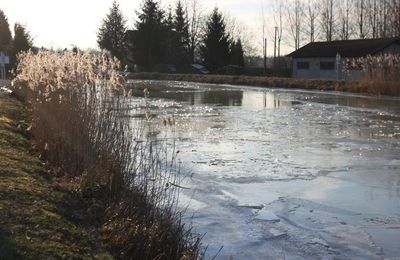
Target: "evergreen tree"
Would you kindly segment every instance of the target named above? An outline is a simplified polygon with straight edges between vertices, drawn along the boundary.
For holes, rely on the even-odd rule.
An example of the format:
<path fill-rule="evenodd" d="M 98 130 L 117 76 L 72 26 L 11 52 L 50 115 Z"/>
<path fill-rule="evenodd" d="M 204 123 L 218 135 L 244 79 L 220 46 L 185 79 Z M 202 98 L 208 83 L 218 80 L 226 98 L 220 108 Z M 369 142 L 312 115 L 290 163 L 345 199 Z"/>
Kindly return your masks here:
<path fill-rule="evenodd" d="M 164 27 L 165 55 L 165 63 L 171 64 L 175 64 L 177 59 L 176 45 L 177 43 L 177 37 L 176 33 L 174 29 L 174 19 L 172 15 L 171 8 L 169 8 L 167 17 L 166 18 L 164 22 Z"/>
<path fill-rule="evenodd" d="M 244 52 L 242 44 L 240 38 L 231 44 L 231 64 L 236 65 L 238 65 L 244 67 Z"/>
<path fill-rule="evenodd" d="M 135 30 L 129 33 L 129 43 L 130 51 L 132 54 L 134 63 L 138 64 L 143 70 L 152 71 L 155 64 L 164 63 L 165 59 L 166 49 L 165 32 L 166 30 L 164 22 L 164 12 L 154 0 L 144 0 L 141 10 L 138 14 L 138 20 L 135 24 Z"/>
<path fill-rule="evenodd" d="M 18 23 L 16 23 L 14 27 L 14 37 L 12 41 L 11 54 L 11 62 L 10 66 L 11 68 L 15 68 L 17 63 L 17 55 L 21 52 L 25 52 L 33 48 L 33 40 L 31 36 L 25 27 Z"/>
<path fill-rule="evenodd" d="M 2 10 L 0 10 L 0 51 L 7 51 L 10 46 L 12 39 L 11 32 L 9 26 L 9 24 L 7 18 Z"/>
<path fill-rule="evenodd" d="M 114 0 L 110 9 L 110 12 L 107 16 L 103 21 L 98 33 L 97 38 L 97 42 L 100 48 L 110 51 L 113 56 L 117 57 L 120 61 L 125 61 L 126 49 L 126 22 L 119 8 L 118 3 Z"/>
<path fill-rule="evenodd" d="M 174 19 L 173 24 L 173 29 L 176 34 L 176 45 L 177 59 L 177 63 L 183 65 L 189 63 L 189 46 L 190 42 L 189 35 L 189 27 L 188 18 L 186 13 L 180 0 L 179 0 L 176 7 Z"/>
<path fill-rule="evenodd" d="M 16 23 L 14 27 L 14 38 L 12 42 L 12 48 L 14 53 L 17 54 L 20 52 L 22 52 L 30 50 L 33 46 L 33 42 L 32 38 L 26 28 L 20 24 Z"/>
<path fill-rule="evenodd" d="M 226 30 L 226 25 L 223 17 L 221 13 L 215 8 L 209 18 L 206 24 L 206 30 L 200 48 L 200 53 L 204 64 L 211 72 L 218 68 L 229 64 L 230 60 L 230 43 L 229 36 Z"/>

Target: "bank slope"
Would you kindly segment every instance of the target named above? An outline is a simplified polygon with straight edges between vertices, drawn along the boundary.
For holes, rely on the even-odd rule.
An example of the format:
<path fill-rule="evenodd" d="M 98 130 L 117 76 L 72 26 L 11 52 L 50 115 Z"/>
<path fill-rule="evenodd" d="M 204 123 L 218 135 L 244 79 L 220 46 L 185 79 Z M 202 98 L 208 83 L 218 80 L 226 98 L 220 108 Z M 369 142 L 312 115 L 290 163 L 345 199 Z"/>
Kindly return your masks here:
<path fill-rule="evenodd" d="M 26 113 L 21 102 L 11 97 L 0 97 L 0 259 L 48 259 L 61 258 L 90 259 L 94 258 L 109 259 L 110 255 L 95 247 L 88 234 L 80 225 L 77 215 L 80 211 L 84 211 L 84 205 L 78 202 L 79 198 L 75 198 L 73 194 L 62 189 L 51 180 L 42 162 L 30 152 L 31 146 L 27 137 L 25 121 Z"/>

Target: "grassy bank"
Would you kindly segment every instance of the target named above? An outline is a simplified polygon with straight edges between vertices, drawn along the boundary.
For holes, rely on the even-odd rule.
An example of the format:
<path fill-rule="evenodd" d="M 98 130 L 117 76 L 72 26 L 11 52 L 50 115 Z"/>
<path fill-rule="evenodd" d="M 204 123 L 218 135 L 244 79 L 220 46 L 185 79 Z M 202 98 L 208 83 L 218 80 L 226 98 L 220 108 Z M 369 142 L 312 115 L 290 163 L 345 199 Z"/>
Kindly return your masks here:
<path fill-rule="evenodd" d="M 83 258 L 90 259 L 95 258 L 108 259 L 112 257 L 97 246 L 89 233 L 82 226 L 89 227 L 90 220 L 89 216 L 92 202 L 82 200 L 75 193 L 63 188 L 53 179 L 40 159 L 31 152 L 31 144 L 26 130 L 27 114 L 22 103 L 12 97 L 0 97 L 0 259 L 40 259 Z"/>
<path fill-rule="evenodd" d="M 332 91 L 339 91 L 357 93 L 376 95 L 383 95 L 400 96 L 400 84 L 397 82 L 392 82 L 356 81 L 346 81 L 324 80 L 311 80 L 287 78 L 269 77 L 241 76 L 219 75 L 180 74 L 147 73 L 133 73 L 129 75 L 129 79 L 160 80 L 182 81 L 217 84 L 223 84 L 242 85 L 263 87 L 272 88 L 302 89 L 309 90 Z"/>

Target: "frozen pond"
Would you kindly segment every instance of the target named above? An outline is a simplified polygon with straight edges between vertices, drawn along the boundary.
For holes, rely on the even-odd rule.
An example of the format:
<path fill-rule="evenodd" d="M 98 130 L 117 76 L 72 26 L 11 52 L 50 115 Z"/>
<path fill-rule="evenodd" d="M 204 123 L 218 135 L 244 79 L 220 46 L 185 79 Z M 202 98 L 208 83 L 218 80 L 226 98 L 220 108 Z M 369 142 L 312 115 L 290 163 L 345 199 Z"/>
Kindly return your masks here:
<path fill-rule="evenodd" d="M 282 90 L 187 83 L 147 81 L 132 81 L 136 94 L 141 96 L 143 88 L 148 88 L 150 94 L 149 105 L 155 127 L 159 130 L 161 135 L 175 136 L 183 173 L 186 177 L 181 185 L 188 188 L 181 191 L 180 200 L 182 205 L 188 205 L 187 220 L 193 222 L 194 230 L 204 235 L 203 244 L 208 245 L 207 256 L 212 257 L 221 249 L 216 259 L 279 259 L 328 259 L 341 258 L 377 259 L 400 256 L 400 99 L 390 98 L 374 98 L 347 94 Z M 133 102 L 140 114 L 144 102 L 143 98 L 135 98 Z M 175 127 L 165 126 L 162 122 L 174 115 Z"/>

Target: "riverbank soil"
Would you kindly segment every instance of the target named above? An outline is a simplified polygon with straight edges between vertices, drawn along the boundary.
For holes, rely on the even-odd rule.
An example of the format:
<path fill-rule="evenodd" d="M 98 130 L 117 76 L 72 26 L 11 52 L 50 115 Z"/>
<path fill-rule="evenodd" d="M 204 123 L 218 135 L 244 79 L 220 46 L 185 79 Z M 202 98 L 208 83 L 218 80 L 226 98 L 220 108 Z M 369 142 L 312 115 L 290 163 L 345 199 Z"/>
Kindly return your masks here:
<path fill-rule="evenodd" d="M 90 259 L 96 258 L 103 259 L 112 259 L 110 255 L 95 245 L 94 240 L 95 235 L 88 232 L 89 225 L 87 216 L 88 202 L 82 200 L 74 193 L 57 184 L 43 162 L 34 154 L 29 138 L 28 126 L 26 122 L 27 113 L 22 103 L 13 97 L 0 97 L 0 259 L 57 259 L 61 258 Z"/>

